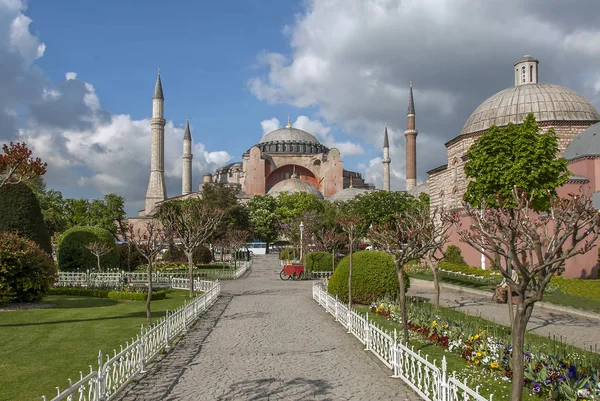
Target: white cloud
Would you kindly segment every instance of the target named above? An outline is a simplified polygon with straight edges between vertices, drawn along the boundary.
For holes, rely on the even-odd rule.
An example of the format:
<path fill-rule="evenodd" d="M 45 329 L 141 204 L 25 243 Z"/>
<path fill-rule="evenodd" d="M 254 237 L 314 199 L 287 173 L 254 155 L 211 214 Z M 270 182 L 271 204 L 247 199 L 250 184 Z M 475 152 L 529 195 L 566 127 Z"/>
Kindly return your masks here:
<path fill-rule="evenodd" d="M 31 19 L 23 14 L 18 14 L 12 21 L 10 33 L 10 43 L 13 48 L 21 54 L 28 65 L 37 59 L 43 56 L 45 49 L 45 44 L 38 41 L 38 38 L 30 34 L 29 30 L 29 26 L 32 21 Z"/>
<path fill-rule="evenodd" d="M 292 125 L 297 128 L 304 130 L 314 135 L 323 144 L 330 148 L 336 148 L 340 151 L 342 158 L 351 156 L 355 156 L 363 154 L 364 150 L 360 144 L 356 142 L 344 141 L 336 141 L 334 137 L 330 132 L 332 128 L 324 126 L 319 120 L 312 120 L 306 116 L 302 115 L 297 117 L 296 121 Z"/>
<path fill-rule="evenodd" d="M 264 135 L 277 129 L 282 128 L 278 119 L 274 117 L 268 120 L 263 120 L 261 123 L 262 130 Z"/>
<path fill-rule="evenodd" d="M 77 73 L 75 72 L 68 72 L 65 74 L 66 80 L 72 80 L 77 79 Z"/>

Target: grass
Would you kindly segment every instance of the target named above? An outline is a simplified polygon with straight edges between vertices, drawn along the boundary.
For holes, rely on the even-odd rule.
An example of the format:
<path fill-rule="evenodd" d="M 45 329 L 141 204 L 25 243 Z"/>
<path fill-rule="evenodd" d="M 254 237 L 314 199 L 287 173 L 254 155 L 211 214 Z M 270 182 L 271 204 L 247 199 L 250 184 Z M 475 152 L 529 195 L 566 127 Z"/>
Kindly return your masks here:
<path fill-rule="evenodd" d="M 565 293 L 559 290 L 551 293 L 546 292 L 542 301 L 561 306 L 569 307 L 589 312 L 600 313 L 600 301 L 576 295 Z M 440 276 L 440 282 L 445 283 L 452 284 L 470 288 L 492 292 L 493 286 L 487 284 L 474 281 L 467 278 Z M 411 273 L 408 275 L 412 278 L 420 279 L 429 281 L 433 281 L 433 276 L 421 273 Z"/>
<path fill-rule="evenodd" d="M 41 399 L 41 394 L 51 398 L 56 394 L 55 386 L 60 386 L 62 390 L 67 387 L 69 377 L 75 381 L 79 379 L 79 370 L 88 373 L 90 364 L 97 370 L 98 351 L 102 350 L 105 356 L 140 332 L 140 326 L 146 322 L 145 302 L 57 295 L 44 298 L 44 302 L 57 305 L 53 308 L 5 312 L 0 312 L 0 400 L 22 400 Z M 169 290 L 167 299 L 152 302 L 152 311 L 153 321 L 165 316 L 165 310 L 172 310 L 182 304 L 187 297 L 187 291 Z"/>

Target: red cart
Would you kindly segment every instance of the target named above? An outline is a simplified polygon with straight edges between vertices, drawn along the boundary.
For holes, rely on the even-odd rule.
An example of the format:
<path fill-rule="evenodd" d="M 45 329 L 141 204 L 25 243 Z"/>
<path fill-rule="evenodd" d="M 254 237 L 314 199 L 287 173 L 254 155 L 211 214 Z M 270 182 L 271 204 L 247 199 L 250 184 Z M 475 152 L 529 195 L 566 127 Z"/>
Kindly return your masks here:
<path fill-rule="evenodd" d="M 304 265 L 299 265 L 287 264 L 289 265 L 284 265 L 280 273 L 280 278 L 283 280 L 287 280 L 291 279 L 296 280 L 302 279 L 304 276 Z"/>

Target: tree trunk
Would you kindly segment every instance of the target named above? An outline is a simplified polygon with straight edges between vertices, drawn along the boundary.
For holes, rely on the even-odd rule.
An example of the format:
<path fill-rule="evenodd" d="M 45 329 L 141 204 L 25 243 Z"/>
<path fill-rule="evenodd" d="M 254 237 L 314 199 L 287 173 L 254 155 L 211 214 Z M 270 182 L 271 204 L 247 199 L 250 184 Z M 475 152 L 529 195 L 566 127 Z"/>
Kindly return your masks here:
<path fill-rule="evenodd" d="M 190 250 L 190 252 L 186 251 L 185 254 L 188 260 L 188 268 L 189 290 L 189 296 L 190 298 L 194 296 L 194 287 L 193 266 L 194 268 L 193 261 L 193 254 Z"/>
<path fill-rule="evenodd" d="M 332 272 L 335 271 L 335 250 L 332 250 Z"/>
<path fill-rule="evenodd" d="M 526 307 L 524 304 L 525 298 L 521 295 L 519 304 L 517 305 L 517 309 L 515 319 L 513 323 L 511 336 L 512 346 L 512 365 L 513 367 L 512 380 L 511 401 L 521 401 L 524 384 L 524 359 L 523 355 L 524 347 L 524 338 L 527 324 L 533 310 L 533 305 Z"/>
<path fill-rule="evenodd" d="M 515 319 L 514 308 L 513 299 L 512 301 L 513 295 L 512 290 L 510 286 L 510 284 L 507 288 L 507 301 L 508 311 L 510 326 L 514 328 Z"/>
<path fill-rule="evenodd" d="M 100 254 L 95 255 L 97 256 L 97 265 L 99 273 L 101 271 L 100 258 Z"/>
<path fill-rule="evenodd" d="M 152 288 L 152 262 L 148 262 L 147 271 L 147 280 L 148 290 L 146 304 L 146 308 L 147 326 L 150 327 L 152 323 L 151 320 L 151 310 Z"/>
<path fill-rule="evenodd" d="M 403 336 L 403 343 L 407 346 L 409 339 L 409 332 L 407 322 L 406 299 L 404 279 L 404 275 L 403 266 L 401 266 L 399 261 L 395 261 L 396 268 L 400 289 L 400 304 L 402 324 Z"/>
<path fill-rule="evenodd" d="M 130 273 L 131 269 L 131 244 L 128 240 L 127 244 L 128 248 L 127 266 L 127 268 Z"/>
<path fill-rule="evenodd" d="M 440 292 L 439 271 L 439 262 L 435 262 L 434 266 L 432 268 L 434 288 L 433 303 L 435 307 L 439 307 Z"/>
<path fill-rule="evenodd" d="M 350 242 L 349 263 L 349 268 L 348 289 L 348 306 L 350 310 L 352 307 L 352 284 L 353 262 L 353 258 L 352 245 L 353 239 L 351 235 L 350 238 Z"/>

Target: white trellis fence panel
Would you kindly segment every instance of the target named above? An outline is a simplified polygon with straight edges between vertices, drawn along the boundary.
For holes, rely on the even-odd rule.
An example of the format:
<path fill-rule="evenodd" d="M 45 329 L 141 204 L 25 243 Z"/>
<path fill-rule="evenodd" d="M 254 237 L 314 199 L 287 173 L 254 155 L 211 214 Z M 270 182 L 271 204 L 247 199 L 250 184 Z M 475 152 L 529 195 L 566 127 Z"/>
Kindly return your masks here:
<path fill-rule="evenodd" d="M 478 393 L 478 387 L 474 390 L 453 377 L 447 379 L 447 367 L 445 357 L 442 361 L 441 367 L 436 366 L 436 361 L 430 362 L 428 356 L 415 351 L 398 342 L 396 332 L 390 334 L 369 321 L 368 313 L 363 317 L 338 300 L 327 293 L 326 283 L 322 282 L 314 282 L 312 290 L 314 299 L 352 334 L 365 345 L 365 349 L 372 352 L 389 368 L 393 370 L 394 376 L 401 379 L 406 383 L 423 399 L 429 401 L 492 401 L 493 395 L 487 399 Z"/>
<path fill-rule="evenodd" d="M 222 290 L 219 282 L 208 282 L 201 280 L 196 280 L 199 287 L 204 287 L 204 294 L 182 305 L 173 312 L 167 312 L 165 317 L 147 329 L 142 326 L 141 333 L 118 350 L 114 350 L 112 356 L 99 353 L 97 372 L 90 366 L 90 373 L 85 376 L 80 372 L 80 380 L 74 383 L 69 379 L 69 388 L 61 390 L 57 386 L 57 394 L 51 401 L 69 400 L 90 401 L 108 401 L 113 399 L 123 387 L 133 379 L 136 375 L 144 370 L 145 366 L 163 350 L 168 349 L 173 340 L 179 335 L 186 332 L 188 327 L 208 308 L 215 302 Z M 46 400 L 45 395 L 41 399 Z"/>

